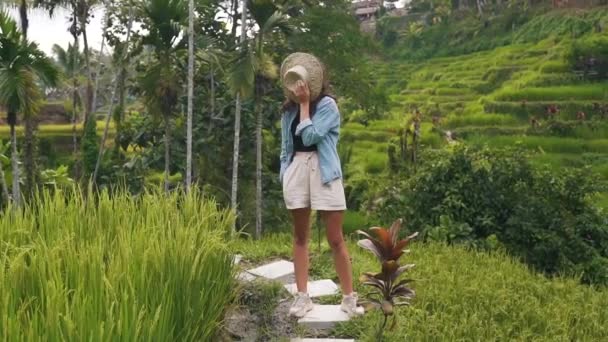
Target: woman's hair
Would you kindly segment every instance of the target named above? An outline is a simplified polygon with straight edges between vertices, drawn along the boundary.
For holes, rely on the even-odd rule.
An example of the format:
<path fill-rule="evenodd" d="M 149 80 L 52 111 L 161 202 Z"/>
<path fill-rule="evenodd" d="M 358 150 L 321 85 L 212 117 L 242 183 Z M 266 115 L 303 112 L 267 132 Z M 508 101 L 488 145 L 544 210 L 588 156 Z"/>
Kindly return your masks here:
<path fill-rule="evenodd" d="M 323 70 L 323 78 L 321 91 L 319 96 L 315 100 L 310 102 L 310 113 L 311 117 L 315 113 L 318 102 L 325 97 L 330 97 L 336 101 L 337 101 L 335 96 L 332 91 L 329 79 L 327 68 L 324 63 L 322 64 Z M 282 111 L 285 112 L 291 111 L 297 108 L 298 104 L 289 98 L 286 98 L 282 106 Z"/>

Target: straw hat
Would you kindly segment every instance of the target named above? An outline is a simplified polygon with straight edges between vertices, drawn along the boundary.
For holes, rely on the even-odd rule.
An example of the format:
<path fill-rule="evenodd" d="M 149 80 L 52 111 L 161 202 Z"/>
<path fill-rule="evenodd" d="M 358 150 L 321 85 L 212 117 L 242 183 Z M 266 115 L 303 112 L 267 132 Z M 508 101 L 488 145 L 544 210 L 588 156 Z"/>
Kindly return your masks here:
<path fill-rule="evenodd" d="M 298 100 L 294 93 L 295 88 L 297 81 L 302 80 L 308 83 L 310 91 L 310 99 L 313 101 L 318 98 L 321 92 L 323 84 L 323 67 L 321 62 L 314 56 L 310 54 L 297 52 L 290 55 L 283 61 L 281 68 L 281 76 L 285 95 L 295 102 L 299 101 Z"/>

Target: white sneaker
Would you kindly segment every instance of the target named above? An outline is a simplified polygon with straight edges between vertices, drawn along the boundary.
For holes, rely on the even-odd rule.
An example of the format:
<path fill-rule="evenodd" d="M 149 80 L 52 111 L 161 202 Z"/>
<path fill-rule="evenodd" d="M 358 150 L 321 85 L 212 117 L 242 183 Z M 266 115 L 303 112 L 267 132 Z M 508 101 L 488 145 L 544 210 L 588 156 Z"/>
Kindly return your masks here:
<path fill-rule="evenodd" d="M 304 317 L 307 313 L 313 309 L 313 303 L 308 294 L 299 292 L 295 295 L 295 299 L 290 308 L 289 313 L 292 317 L 293 316 L 300 318 Z"/>
<path fill-rule="evenodd" d="M 352 294 L 348 295 L 343 295 L 343 297 L 341 305 L 341 310 L 349 315 L 350 317 L 364 314 L 364 310 L 363 307 L 358 307 L 357 304 L 358 297 L 357 293 L 353 292 Z"/>

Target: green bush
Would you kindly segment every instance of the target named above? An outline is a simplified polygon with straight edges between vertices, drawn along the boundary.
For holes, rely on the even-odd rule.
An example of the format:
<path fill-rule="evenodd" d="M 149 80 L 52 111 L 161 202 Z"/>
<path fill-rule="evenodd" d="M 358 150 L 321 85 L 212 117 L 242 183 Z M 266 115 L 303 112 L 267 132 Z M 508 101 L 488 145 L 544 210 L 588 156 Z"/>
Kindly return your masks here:
<path fill-rule="evenodd" d="M 26 207 L 0 217 L 0 262 L 3 266 L 0 275 L 0 309 L 2 316 L 0 339 L 14 341 L 215 341 L 226 310 L 236 295 L 231 249 L 226 239 L 233 222 L 233 214 L 217 210 L 214 202 L 205 199 L 194 191 L 188 195 L 149 193 L 134 197 L 127 193 L 116 193 L 112 198 L 105 192 L 87 197 L 78 191 L 57 191 L 52 194 L 46 192 Z"/>
<path fill-rule="evenodd" d="M 386 169 L 387 165 L 387 159 L 386 154 L 370 152 L 368 152 L 366 156 L 365 165 L 365 172 L 372 174 L 380 174 Z"/>
<path fill-rule="evenodd" d="M 545 63 L 540 67 L 540 71 L 542 74 L 563 73 L 570 71 L 570 67 L 567 63 L 560 61 L 551 61 Z"/>
<path fill-rule="evenodd" d="M 608 35 L 593 35 L 580 39 L 573 40 L 573 41 L 567 54 L 567 58 L 572 68 L 589 78 L 608 79 Z"/>
<path fill-rule="evenodd" d="M 369 221 L 367 217 L 364 213 L 357 211 L 353 210 L 349 210 L 345 212 L 343 226 L 343 230 L 345 235 L 349 236 L 355 234 L 357 230 L 364 230 L 369 228 Z"/>
<path fill-rule="evenodd" d="M 586 170 L 565 169 L 558 173 L 532 167 L 526 154 L 520 151 L 507 149 L 497 150 L 457 147 L 452 152 L 430 152 L 421 159 L 423 163 L 414 176 L 386 189 L 387 195 L 378 213 L 383 218 L 405 217 L 412 230 L 421 231 L 425 237 L 444 236 L 449 242 L 462 241 L 485 247 L 492 247 L 494 238 L 511 253 L 535 268 L 548 274 L 568 274 L 582 277 L 583 282 L 608 285 L 608 218 L 588 202 L 588 197 L 601 190 L 600 183 Z"/>

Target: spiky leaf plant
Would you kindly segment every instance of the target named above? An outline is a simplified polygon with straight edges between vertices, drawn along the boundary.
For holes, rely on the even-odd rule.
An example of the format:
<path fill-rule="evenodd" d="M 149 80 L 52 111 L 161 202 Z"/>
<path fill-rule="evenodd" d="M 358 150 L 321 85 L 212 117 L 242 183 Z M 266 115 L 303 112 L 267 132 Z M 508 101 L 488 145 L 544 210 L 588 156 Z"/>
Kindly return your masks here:
<path fill-rule="evenodd" d="M 369 286 L 373 288 L 362 303 L 368 309 L 381 309 L 385 318 L 379 328 L 376 336 L 378 341 L 382 340 L 389 315 L 394 317 L 392 325 L 394 327 L 396 323 L 396 317 L 394 311 L 394 306 L 408 305 L 415 294 L 414 290 L 408 286 L 414 280 L 410 279 L 399 280 L 399 277 L 414 266 L 414 264 L 408 264 L 400 266 L 399 261 L 400 257 L 409 251 L 405 249 L 410 241 L 419 234 L 415 233 L 405 238 L 400 240 L 399 234 L 402 224 L 402 220 L 396 220 L 389 230 L 381 227 L 374 227 L 369 230 L 376 236 L 375 238 L 371 235 L 363 231 L 358 231 L 359 234 L 366 237 L 358 242 L 359 246 L 370 251 L 377 257 L 381 264 L 381 272 L 376 274 L 367 272 L 361 276 L 361 282 L 365 285 Z"/>

